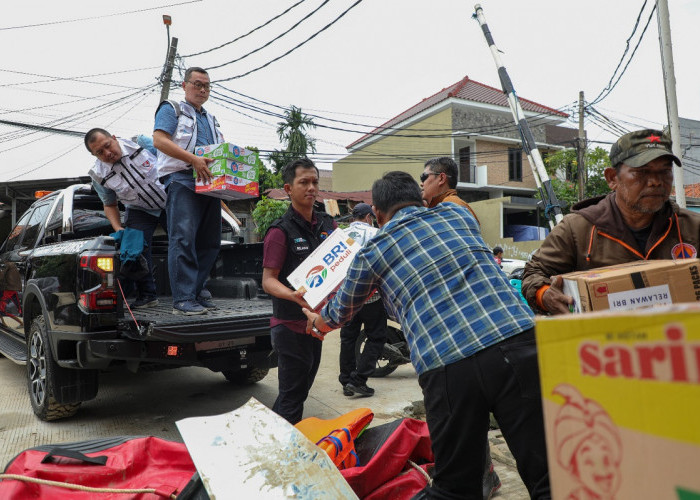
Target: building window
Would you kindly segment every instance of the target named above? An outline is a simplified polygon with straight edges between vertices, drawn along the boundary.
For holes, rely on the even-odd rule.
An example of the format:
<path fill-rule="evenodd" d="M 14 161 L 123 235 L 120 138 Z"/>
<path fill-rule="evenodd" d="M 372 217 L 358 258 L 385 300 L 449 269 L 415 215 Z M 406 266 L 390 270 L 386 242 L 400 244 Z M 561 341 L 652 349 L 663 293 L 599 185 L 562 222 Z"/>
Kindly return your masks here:
<path fill-rule="evenodd" d="M 471 162 L 471 147 L 464 147 L 459 149 L 459 182 L 476 183 L 475 174 L 475 169 Z"/>
<path fill-rule="evenodd" d="M 509 148 L 508 153 L 509 181 L 522 181 L 522 148 Z"/>

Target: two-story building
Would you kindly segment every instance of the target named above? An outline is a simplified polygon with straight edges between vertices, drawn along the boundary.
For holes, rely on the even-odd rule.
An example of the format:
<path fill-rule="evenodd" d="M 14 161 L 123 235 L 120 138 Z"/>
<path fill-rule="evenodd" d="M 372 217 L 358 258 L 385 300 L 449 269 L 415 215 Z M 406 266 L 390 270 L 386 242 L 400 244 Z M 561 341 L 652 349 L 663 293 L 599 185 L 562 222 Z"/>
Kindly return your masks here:
<path fill-rule="evenodd" d="M 427 159 L 439 156 L 452 156 L 459 165 L 458 195 L 470 203 L 482 222 L 482 232 L 487 244 L 503 246 L 507 257 L 524 258 L 540 244 L 536 241 L 517 242 L 525 234 L 543 236 L 544 231 L 523 231 L 522 226 L 547 226 L 534 198 L 537 188 L 533 173 L 521 146 L 521 138 L 504 93 L 499 89 L 465 78 L 416 104 L 347 146 L 348 155 L 333 165 L 333 188 L 337 191 L 358 191 L 370 189 L 373 182 L 387 171 L 400 170 L 408 172 L 418 180 Z M 541 154 L 572 147 L 578 130 L 560 126 L 569 118 L 566 113 L 521 97 L 520 102 Z"/>

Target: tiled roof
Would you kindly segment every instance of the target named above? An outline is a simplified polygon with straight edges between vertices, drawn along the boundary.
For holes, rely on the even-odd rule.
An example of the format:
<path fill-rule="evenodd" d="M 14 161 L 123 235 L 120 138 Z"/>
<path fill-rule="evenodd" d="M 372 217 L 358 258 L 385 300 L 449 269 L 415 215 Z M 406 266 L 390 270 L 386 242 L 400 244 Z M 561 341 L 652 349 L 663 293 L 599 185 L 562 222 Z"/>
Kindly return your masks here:
<path fill-rule="evenodd" d="M 371 191 L 367 191 L 343 192 L 319 191 L 317 195 L 317 201 L 321 202 L 325 199 L 346 200 L 357 202 L 362 202 L 372 204 Z M 287 200 L 290 198 L 283 189 L 270 189 L 264 194 L 270 198 L 278 200 Z"/>
<path fill-rule="evenodd" d="M 470 79 L 467 75 L 462 80 L 450 86 L 423 100 L 375 129 L 370 133 L 351 143 L 347 148 L 353 147 L 376 133 L 391 127 L 449 98 L 456 98 L 474 102 L 505 107 L 509 106 L 506 96 L 503 91 Z M 520 97 L 518 97 L 523 110 L 538 113 L 555 115 L 567 119 L 567 114 L 557 110 Z"/>

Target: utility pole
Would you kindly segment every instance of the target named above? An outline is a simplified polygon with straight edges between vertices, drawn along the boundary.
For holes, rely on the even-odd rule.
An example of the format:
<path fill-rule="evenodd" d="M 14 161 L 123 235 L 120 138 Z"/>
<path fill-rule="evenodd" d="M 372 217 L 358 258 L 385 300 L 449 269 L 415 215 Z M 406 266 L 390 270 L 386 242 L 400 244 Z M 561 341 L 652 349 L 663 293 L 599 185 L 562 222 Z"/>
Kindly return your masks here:
<path fill-rule="evenodd" d="M 585 163 L 586 141 L 584 127 L 584 91 L 579 91 L 579 132 L 577 145 L 578 185 L 579 196 L 578 197 L 579 201 L 583 200 L 585 195 L 585 182 L 586 172 Z"/>
<path fill-rule="evenodd" d="M 678 115 L 678 109 L 676 93 L 676 84 L 672 48 L 670 24 L 670 19 L 667 0 L 656 0 L 658 26 L 666 100 L 668 122 L 672 141 L 673 154 L 680 159 L 682 158 L 680 130 Z M 682 168 L 673 164 L 676 203 L 682 208 L 686 207 L 684 180 Z"/>
<path fill-rule="evenodd" d="M 178 39 L 174 36 L 170 41 L 169 32 L 169 27 L 171 24 L 171 17 L 167 15 L 163 15 L 163 22 L 166 27 L 169 40 L 169 49 L 167 54 L 165 66 L 162 77 L 162 86 L 160 100 L 162 102 L 168 99 L 170 86 L 172 78 L 172 74 L 174 65 L 174 61 L 177 49 Z"/>

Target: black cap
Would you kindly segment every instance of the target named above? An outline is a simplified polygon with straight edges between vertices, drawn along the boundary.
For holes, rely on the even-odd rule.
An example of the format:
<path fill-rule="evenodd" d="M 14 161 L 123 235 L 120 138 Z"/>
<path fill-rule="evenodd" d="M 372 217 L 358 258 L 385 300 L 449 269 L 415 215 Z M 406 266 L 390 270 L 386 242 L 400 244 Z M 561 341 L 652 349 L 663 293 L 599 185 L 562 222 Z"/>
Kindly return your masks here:
<path fill-rule="evenodd" d="M 374 213 L 370 205 L 366 203 L 359 203 L 352 209 L 352 215 L 354 219 L 363 218 L 370 214 L 374 216 Z"/>

